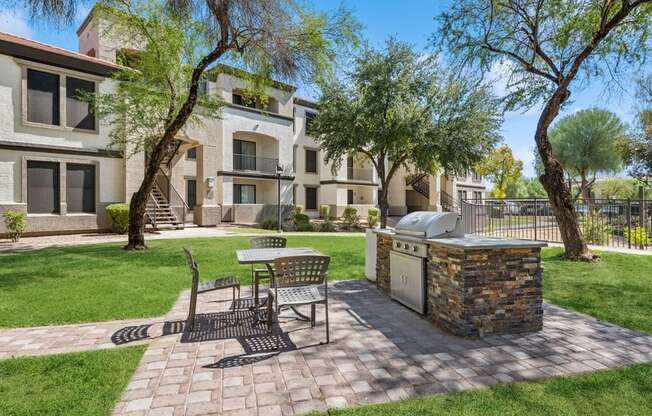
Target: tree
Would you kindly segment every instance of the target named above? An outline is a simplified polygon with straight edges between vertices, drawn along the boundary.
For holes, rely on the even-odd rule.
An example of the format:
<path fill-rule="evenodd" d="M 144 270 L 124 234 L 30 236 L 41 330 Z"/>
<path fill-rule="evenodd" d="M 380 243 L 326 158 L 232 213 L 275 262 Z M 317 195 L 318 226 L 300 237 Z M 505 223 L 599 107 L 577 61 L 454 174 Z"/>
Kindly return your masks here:
<path fill-rule="evenodd" d="M 567 258 L 575 260 L 590 260 L 594 258 L 583 239 L 569 187 L 565 182 L 562 165 L 554 155 L 548 135 L 548 129 L 558 115 L 562 106 L 569 100 L 574 82 L 586 84 L 596 77 L 617 77 L 626 69 L 642 64 L 650 51 L 649 35 L 652 22 L 652 0 L 460 0 L 439 16 L 440 25 L 434 43 L 448 51 L 456 63 L 487 73 L 501 65 L 507 72 L 508 95 L 505 100 L 506 108 L 530 108 L 538 104 L 543 104 L 534 136 L 544 169 L 540 179 L 547 193 L 560 230 Z"/>
<path fill-rule="evenodd" d="M 599 198 L 610 199 L 634 199 L 638 198 L 638 187 L 635 179 L 628 178 L 609 178 L 595 183 L 594 187 L 595 191 Z"/>
<path fill-rule="evenodd" d="M 592 204 L 591 190 L 598 173 L 616 172 L 620 170 L 623 162 L 621 151 L 625 133 L 624 125 L 615 114 L 606 110 L 594 108 L 580 111 L 563 118 L 554 126 L 550 133 L 550 138 L 553 154 L 562 165 L 570 178 L 575 181 L 583 198 L 588 204 Z"/>
<path fill-rule="evenodd" d="M 630 174 L 642 184 L 648 188 L 652 188 L 652 75 L 643 78 L 638 81 L 637 97 L 639 101 L 639 110 L 637 120 L 637 128 L 628 138 L 625 148 L 625 159 L 628 166 Z"/>
<path fill-rule="evenodd" d="M 498 129 L 501 118 L 497 110 L 497 104 L 486 86 L 480 85 L 458 74 L 447 73 L 438 65 L 436 56 L 420 56 L 405 44 L 389 38 L 383 50 L 366 49 L 356 57 L 352 70 L 347 73 L 343 81 L 333 80 L 321 85 L 322 94 L 319 100 L 320 111 L 314 120 L 315 135 L 325 153 L 325 160 L 338 168 L 346 156 L 362 155 L 372 163 L 380 181 L 379 203 L 381 214 L 381 227 L 386 227 L 388 212 L 388 185 L 401 165 L 429 175 L 441 168 L 448 172 L 463 172 L 478 162 L 483 154 L 491 150 L 498 137 Z"/>
<path fill-rule="evenodd" d="M 504 144 L 496 149 L 482 160 L 475 168 L 479 174 L 487 177 L 493 184 L 493 188 L 491 192 L 491 196 L 497 198 L 503 198 L 507 197 L 507 193 L 509 188 L 514 186 L 520 178 L 523 168 L 523 162 L 514 158 L 511 148 Z"/>
<path fill-rule="evenodd" d="M 109 31 L 138 46 L 138 51 L 127 58 L 128 67 L 113 76 L 119 86 L 117 92 L 96 99 L 99 114 L 113 117 L 117 128 L 112 136 L 115 141 L 133 145 L 147 154 L 145 174 L 141 185 L 130 201 L 129 240 L 126 249 L 145 249 L 144 232 L 146 203 L 162 161 L 175 151 L 173 144 L 176 137 L 188 122 L 198 122 L 200 118 L 192 116 L 196 106 L 201 104 L 206 116 L 216 116 L 221 108 L 221 101 L 199 94 L 200 81 L 211 65 L 221 60 L 239 63 L 258 74 L 250 80 L 262 90 L 272 75 L 287 80 L 322 76 L 328 71 L 339 50 L 356 39 L 357 26 L 344 8 L 332 15 L 312 12 L 299 6 L 293 0 L 218 0 L 161 2 L 152 0 L 106 0 L 97 11 L 106 14 L 111 25 Z"/>

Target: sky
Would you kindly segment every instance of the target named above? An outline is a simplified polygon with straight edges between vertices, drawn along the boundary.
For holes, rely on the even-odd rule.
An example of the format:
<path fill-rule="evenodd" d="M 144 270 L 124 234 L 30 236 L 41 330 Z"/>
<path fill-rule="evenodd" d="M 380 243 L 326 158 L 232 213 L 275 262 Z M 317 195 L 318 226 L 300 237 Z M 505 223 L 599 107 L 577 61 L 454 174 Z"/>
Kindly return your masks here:
<path fill-rule="evenodd" d="M 327 10 L 337 8 L 342 3 L 351 10 L 363 26 L 363 36 L 370 46 L 381 47 L 388 36 L 393 36 L 399 40 L 410 43 L 418 51 L 428 52 L 430 45 L 429 40 L 436 28 L 435 16 L 448 6 L 449 0 L 348 0 L 319 0 L 312 3 L 319 9 Z M 90 6 L 80 10 L 74 24 L 70 26 L 53 26 L 38 22 L 32 22 L 20 9 L 0 11 L 0 31 L 5 31 L 64 48 L 77 51 L 76 30 L 90 9 Z M 539 113 L 535 109 L 523 112 L 506 113 L 501 132 L 505 143 L 511 147 L 516 157 L 524 162 L 524 175 L 530 177 L 534 176 L 533 162 L 534 134 Z M 571 87 L 572 103 L 563 110 L 560 117 L 582 109 L 597 106 L 608 109 L 618 115 L 625 122 L 629 123 L 633 121 L 634 115 L 632 91 L 625 91 L 609 94 L 603 92 L 603 84 L 599 81 L 581 89 L 577 86 Z M 314 88 L 299 87 L 298 95 L 314 98 Z M 505 89 L 498 76 L 495 82 L 495 92 L 498 94 Z"/>

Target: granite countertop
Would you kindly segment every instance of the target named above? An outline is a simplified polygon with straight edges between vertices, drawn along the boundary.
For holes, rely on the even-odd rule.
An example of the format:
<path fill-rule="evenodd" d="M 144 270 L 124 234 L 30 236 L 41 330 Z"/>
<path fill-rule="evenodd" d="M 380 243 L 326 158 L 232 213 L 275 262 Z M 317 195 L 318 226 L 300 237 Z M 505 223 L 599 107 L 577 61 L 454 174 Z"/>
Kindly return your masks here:
<path fill-rule="evenodd" d="M 471 235 L 466 235 L 465 237 L 449 238 L 438 238 L 426 239 L 425 242 L 430 244 L 434 244 L 457 248 L 468 249 L 480 249 L 503 248 L 521 248 L 546 247 L 547 243 L 540 241 L 515 239 L 499 238 Z"/>

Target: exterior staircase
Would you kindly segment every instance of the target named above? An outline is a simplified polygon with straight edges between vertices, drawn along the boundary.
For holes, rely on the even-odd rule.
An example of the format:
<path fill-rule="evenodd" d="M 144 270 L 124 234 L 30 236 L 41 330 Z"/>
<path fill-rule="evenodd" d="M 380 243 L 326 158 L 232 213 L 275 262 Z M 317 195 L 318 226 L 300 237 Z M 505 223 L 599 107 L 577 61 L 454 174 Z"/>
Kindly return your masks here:
<path fill-rule="evenodd" d="M 162 228 L 175 228 L 179 229 L 184 227 L 183 222 L 179 220 L 172 210 L 168 201 L 155 182 L 147 203 L 146 215 L 148 223 L 155 229 Z"/>
<path fill-rule="evenodd" d="M 429 200 L 429 188 L 430 188 L 427 174 L 413 174 L 406 177 L 406 185 L 411 186 L 413 190 L 417 192 Z"/>
<path fill-rule="evenodd" d="M 443 211 L 454 212 L 460 213 L 461 211 L 458 201 L 446 192 L 441 191 L 441 204 Z"/>

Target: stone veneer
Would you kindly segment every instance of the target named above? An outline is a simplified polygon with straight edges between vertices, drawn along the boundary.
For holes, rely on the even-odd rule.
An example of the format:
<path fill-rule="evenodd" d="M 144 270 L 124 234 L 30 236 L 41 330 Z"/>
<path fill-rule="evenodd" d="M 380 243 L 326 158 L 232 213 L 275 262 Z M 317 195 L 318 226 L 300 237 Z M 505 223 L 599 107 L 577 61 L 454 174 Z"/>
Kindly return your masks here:
<path fill-rule="evenodd" d="M 533 241 L 502 239 L 468 236 L 464 238 L 428 239 L 427 286 L 427 314 L 433 323 L 452 334 L 468 337 L 481 337 L 486 335 L 513 334 L 540 331 L 543 324 L 541 247 L 546 244 Z M 377 234 L 376 284 L 379 289 L 389 294 L 391 290 L 390 265 L 389 253 L 392 247 L 392 233 L 381 229 Z"/>
<path fill-rule="evenodd" d="M 377 233 L 377 248 L 376 271 L 376 284 L 379 289 L 387 293 L 390 292 L 391 279 L 390 278 L 390 259 L 389 257 L 392 246 L 392 242 L 393 240 L 391 234 L 379 230 Z"/>
<path fill-rule="evenodd" d="M 542 270 L 540 258 L 540 246 L 528 247 L 464 248 L 432 243 L 429 248 L 428 274 L 427 278 L 429 315 L 432 321 L 445 330 L 456 335 L 474 337 L 495 334 L 510 334 L 540 331 L 543 323 L 542 286 Z"/>

